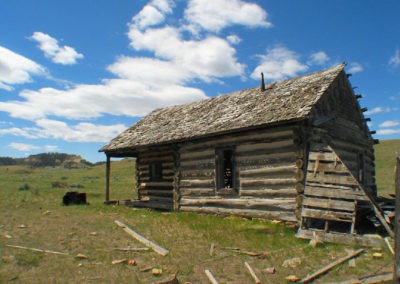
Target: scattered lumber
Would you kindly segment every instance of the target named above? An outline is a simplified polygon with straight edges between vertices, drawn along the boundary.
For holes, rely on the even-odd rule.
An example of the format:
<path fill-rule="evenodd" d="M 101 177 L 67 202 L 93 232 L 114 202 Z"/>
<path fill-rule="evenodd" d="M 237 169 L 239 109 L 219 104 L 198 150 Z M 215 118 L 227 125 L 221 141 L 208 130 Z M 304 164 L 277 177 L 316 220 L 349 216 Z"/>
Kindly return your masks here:
<path fill-rule="evenodd" d="M 256 284 L 261 284 L 261 282 L 259 278 L 257 276 L 252 268 L 249 264 L 248 262 L 244 262 L 245 265 L 249 271 L 252 277 L 255 281 Z"/>
<path fill-rule="evenodd" d="M 60 252 L 51 250 L 47 250 L 35 248 L 25 247 L 26 246 L 10 245 L 6 245 L 6 247 L 21 249 L 25 250 L 29 250 L 37 252 L 53 254 L 62 255 L 69 255 L 68 253 Z"/>
<path fill-rule="evenodd" d="M 210 246 L 210 250 L 209 255 L 212 256 L 213 256 L 214 251 L 215 247 L 215 243 L 213 241 Z"/>
<path fill-rule="evenodd" d="M 167 255 L 169 252 L 169 251 L 162 247 L 147 239 L 139 234 L 129 227 L 123 223 L 117 220 L 115 220 L 115 222 L 118 226 L 122 227 L 125 232 L 126 232 L 138 241 L 145 245 L 149 247 L 154 251 L 163 256 Z"/>
<path fill-rule="evenodd" d="M 218 284 L 218 282 L 209 270 L 205 270 L 205 273 L 209 280 L 211 284 Z"/>
<path fill-rule="evenodd" d="M 387 273 L 376 275 L 370 276 L 366 278 L 361 278 L 362 283 L 370 284 L 375 283 L 385 283 L 392 282 L 392 280 L 394 280 L 392 271 L 391 273 Z M 393 283 L 395 283 L 394 281 Z"/>
<path fill-rule="evenodd" d="M 113 265 L 125 263 L 129 262 L 128 261 L 127 259 L 117 259 L 119 260 L 114 260 L 110 263 Z"/>
<path fill-rule="evenodd" d="M 128 252 L 136 252 L 147 251 L 150 249 L 148 248 L 134 248 L 128 247 L 126 248 L 114 248 L 114 250 Z"/>
<path fill-rule="evenodd" d="M 140 268 L 140 272 L 147 272 L 152 270 L 154 268 L 150 266 L 151 267 L 145 267 L 141 269 Z"/>
<path fill-rule="evenodd" d="M 392 245 L 390 239 L 392 238 L 388 237 L 385 237 L 384 239 L 385 243 L 387 246 L 390 252 L 394 255 L 395 255 L 395 253 Z"/>
<path fill-rule="evenodd" d="M 308 276 L 307 276 L 300 281 L 300 283 L 307 283 L 319 276 L 325 273 L 333 268 L 338 265 L 348 260 L 357 256 L 363 252 L 364 252 L 364 249 L 359 249 L 353 253 L 341 258 L 318 270 L 312 274 Z"/>
<path fill-rule="evenodd" d="M 265 253 L 261 252 L 255 252 L 239 249 L 241 248 L 229 247 L 222 247 L 222 249 L 234 251 L 238 253 L 247 255 L 257 257 L 264 257 L 265 255 Z"/>

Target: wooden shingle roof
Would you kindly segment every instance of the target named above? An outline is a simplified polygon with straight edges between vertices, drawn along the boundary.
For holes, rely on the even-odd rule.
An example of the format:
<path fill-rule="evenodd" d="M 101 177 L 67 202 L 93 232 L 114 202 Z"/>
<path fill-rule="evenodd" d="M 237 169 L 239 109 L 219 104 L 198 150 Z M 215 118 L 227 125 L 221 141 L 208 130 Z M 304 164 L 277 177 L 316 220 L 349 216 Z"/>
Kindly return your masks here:
<path fill-rule="evenodd" d="M 346 64 L 341 64 L 325 70 L 294 78 L 273 83 L 265 86 L 266 91 L 261 91 L 260 87 L 243 90 L 220 96 L 187 104 L 174 106 L 155 110 L 116 137 L 100 150 L 106 152 L 133 150 L 137 147 L 170 143 L 192 139 L 276 123 L 283 123 L 308 118 L 313 107 L 337 77 L 343 70 Z"/>

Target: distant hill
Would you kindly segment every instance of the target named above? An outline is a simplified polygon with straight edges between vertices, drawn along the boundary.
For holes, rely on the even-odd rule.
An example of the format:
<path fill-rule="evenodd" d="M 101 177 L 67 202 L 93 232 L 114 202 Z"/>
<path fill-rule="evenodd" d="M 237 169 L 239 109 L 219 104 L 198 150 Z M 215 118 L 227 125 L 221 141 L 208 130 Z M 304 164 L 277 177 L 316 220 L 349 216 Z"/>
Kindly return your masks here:
<path fill-rule="evenodd" d="M 0 157 L 0 165 L 20 165 L 32 167 L 52 167 L 75 168 L 82 168 L 92 166 L 94 165 L 81 157 L 81 156 L 77 155 L 61 153 L 40 153 L 42 154 L 30 155 L 29 157 L 25 158 Z"/>

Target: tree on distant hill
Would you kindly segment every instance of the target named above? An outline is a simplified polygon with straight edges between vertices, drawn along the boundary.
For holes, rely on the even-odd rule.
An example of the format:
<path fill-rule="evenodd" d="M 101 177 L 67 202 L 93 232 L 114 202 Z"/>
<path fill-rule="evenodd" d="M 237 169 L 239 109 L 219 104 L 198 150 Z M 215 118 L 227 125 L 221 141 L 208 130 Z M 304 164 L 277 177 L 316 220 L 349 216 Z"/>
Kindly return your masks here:
<path fill-rule="evenodd" d="M 13 158 L 9 157 L 0 157 L 0 165 L 3 165 L 7 166 L 11 165 L 15 165 L 17 164 L 17 160 Z"/>

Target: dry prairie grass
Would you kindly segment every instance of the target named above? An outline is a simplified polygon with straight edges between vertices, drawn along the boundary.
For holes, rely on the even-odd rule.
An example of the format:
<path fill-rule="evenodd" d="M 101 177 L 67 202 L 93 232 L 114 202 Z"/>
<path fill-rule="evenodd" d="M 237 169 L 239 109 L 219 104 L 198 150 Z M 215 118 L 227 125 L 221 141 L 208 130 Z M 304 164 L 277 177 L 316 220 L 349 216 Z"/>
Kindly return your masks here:
<path fill-rule="evenodd" d="M 227 218 L 189 213 L 162 212 L 108 205 L 104 205 L 104 165 L 93 168 L 74 170 L 48 168 L 44 169 L 26 169 L 18 167 L 0 167 L 1 212 L 0 219 L 0 283 L 152 283 L 176 273 L 180 283 L 208 283 L 204 270 L 208 268 L 221 283 L 254 283 L 244 264 L 246 260 L 253 268 L 263 283 L 285 283 L 285 277 L 293 273 L 301 278 L 340 257 L 346 255 L 348 247 L 342 245 L 326 244 L 313 248 L 305 241 L 296 239 L 294 229 L 260 220 L 248 220 L 232 217 Z M 314 283 L 323 283 L 349 279 L 392 268 L 392 258 L 387 250 L 383 249 L 384 259 L 372 258 L 373 249 L 367 249 L 365 253 L 357 259 L 357 265 L 354 269 L 344 263 L 318 279 Z M 112 198 L 132 198 L 133 167 L 132 161 L 113 162 Z M 144 247 L 114 223 L 117 218 L 134 229 L 139 233 L 170 251 L 165 258 L 152 251 L 134 252 L 119 251 L 114 248 Z M 51 188 L 51 183 L 58 180 L 85 185 L 79 191 L 86 192 L 91 205 L 77 206 L 61 206 L 62 197 L 68 189 Z M 59 255 L 9 248 L 8 244 L 65 252 L 69 255 Z M 263 258 L 254 257 L 233 251 L 229 247 L 255 252 L 266 252 Z M 291 267 L 282 267 L 284 260 L 299 257 L 301 262 Z M 140 270 L 150 267 L 163 269 L 162 275 L 156 276 Z M 112 264 L 112 260 L 135 259 L 138 265 Z M 275 266 L 276 274 L 265 274 L 262 269 Z M 30 190 L 18 190 L 22 183 L 29 184 Z M 214 254 L 210 256 L 210 244 L 215 243 Z M 74 258 L 79 254 L 86 255 L 86 259 Z"/>

